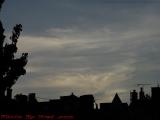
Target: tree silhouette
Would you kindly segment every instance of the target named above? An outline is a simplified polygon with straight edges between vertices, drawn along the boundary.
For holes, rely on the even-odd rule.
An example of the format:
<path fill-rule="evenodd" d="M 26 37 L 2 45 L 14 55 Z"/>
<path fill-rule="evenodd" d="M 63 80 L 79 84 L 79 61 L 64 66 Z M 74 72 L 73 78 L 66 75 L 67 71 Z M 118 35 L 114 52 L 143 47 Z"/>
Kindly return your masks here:
<path fill-rule="evenodd" d="M 27 63 L 27 61 L 28 53 L 22 53 L 22 55 L 18 58 L 15 57 L 15 55 L 17 52 L 17 41 L 20 35 L 20 33 L 22 30 L 22 26 L 21 24 L 17 24 L 14 28 L 13 26 L 12 37 L 11 35 L 9 43 L 5 38 L 4 31 L 1 21 L 0 22 L 0 99 L 6 98 L 4 97 L 6 96 L 5 94 L 7 90 L 7 89 L 11 89 L 12 85 L 13 86 L 20 76 L 25 74 L 26 72 L 26 70 L 24 68 Z M 5 0 L 0 0 L 0 9 L 1 9 L 2 4 L 4 1 Z"/>
<path fill-rule="evenodd" d="M 4 1 L 5 0 L 0 0 L 0 8 L 1 10 L 1 6 Z"/>

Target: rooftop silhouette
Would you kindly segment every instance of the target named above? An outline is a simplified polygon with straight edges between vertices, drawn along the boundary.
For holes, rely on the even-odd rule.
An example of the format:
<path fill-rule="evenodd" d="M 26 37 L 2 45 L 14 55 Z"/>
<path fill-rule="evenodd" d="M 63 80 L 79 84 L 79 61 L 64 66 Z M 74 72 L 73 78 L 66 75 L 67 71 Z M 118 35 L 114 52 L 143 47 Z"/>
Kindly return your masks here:
<path fill-rule="evenodd" d="M 100 108 L 98 108 L 93 95 L 91 94 L 83 95 L 79 97 L 77 96 L 73 93 L 70 95 L 66 96 L 62 96 L 61 95 L 59 99 L 52 99 L 48 101 L 40 102 L 37 100 L 36 95 L 35 93 L 31 93 L 28 95 L 18 94 L 13 98 L 11 98 L 11 91 L 9 91 L 9 95 L 4 97 L 6 97 L 6 101 L 1 101 L 0 104 L 1 105 L 0 112 L 2 114 L 17 114 L 22 115 L 26 114 L 31 113 L 35 115 L 41 114 L 62 115 L 73 115 L 75 120 L 91 119 L 96 120 L 102 119 L 103 120 L 107 119 L 112 120 L 122 119 L 125 120 L 159 120 L 160 116 L 159 112 L 160 104 L 160 87 L 152 87 L 151 90 L 151 96 L 146 95 L 144 90 L 142 96 L 142 92 L 143 88 L 140 88 L 139 95 L 137 91 L 133 90 L 134 91 L 130 93 L 130 104 L 124 103 L 121 100 L 117 92 L 113 98 L 112 102 L 100 103 Z"/>
<path fill-rule="evenodd" d="M 120 98 L 116 92 L 114 99 L 113 97 L 112 103 L 117 104 L 121 104 L 122 102 Z"/>

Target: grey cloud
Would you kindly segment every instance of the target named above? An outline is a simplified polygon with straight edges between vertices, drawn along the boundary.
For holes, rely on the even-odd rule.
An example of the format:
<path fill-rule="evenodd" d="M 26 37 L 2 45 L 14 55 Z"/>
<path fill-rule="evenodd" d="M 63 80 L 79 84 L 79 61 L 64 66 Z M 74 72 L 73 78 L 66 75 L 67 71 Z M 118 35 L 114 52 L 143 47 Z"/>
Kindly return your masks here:
<path fill-rule="evenodd" d="M 24 24 L 24 32 L 21 37 L 18 44 L 20 52 L 27 51 L 30 53 L 26 76 L 21 77 L 17 84 L 14 87 L 15 92 L 22 92 L 26 93 L 31 92 L 37 92 L 39 96 L 50 98 L 56 98 L 61 95 L 66 95 L 74 91 L 79 95 L 89 93 L 93 93 L 97 99 L 102 99 L 98 101 L 109 101 L 111 100 L 115 92 L 119 92 L 123 100 L 127 101 L 128 92 L 135 87 L 137 83 L 142 83 L 146 82 L 155 85 L 155 80 L 159 79 L 159 68 L 160 62 L 159 50 L 160 27 L 159 4 L 152 3 L 143 4 L 142 0 L 140 4 L 129 4 L 129 0 L 127 4 L 121 3 L 113 4 L 109 4 L 105 1 L 94 0 L 94 3 L 89 0 L 85 1 L 76 1 L 70 0 L 70 2 L 62 0 L 60 1 L 51 0 L 46 2 L 39 0 L 39 2 L 35 1 L 29 2 L 27 1 L 17 0 L 17 2 L 10 1 L 6 1 L 4 8 L 2 11 L 3 20 L 8 32 L 9 26 L 18 22 Z M 95 87 L 99 84 L 99 88 Z"/>
<path fill-rule="evenodd" d="M 88 29 L 95 29 L 100 27 L 107 26 L 106 25 L 116 29 L 125 29 L 132 26 L 129 25 L 129 23 L 137 23 L 140 21 L 137 18 L 143 17 L 144 14 L 148 15 L 149 14 L 156 14 L 159 8 L 157 4 L 136 4 L 138 5 L 130 4 L 116 4 L 118 5 L 112 4 L 104 4 L 104 1 L 100 1 L 96 0 L 96 3 L 89 1 L 76 2 L 72 0 L 68 2 L 64 0 L 60 1 L 50 0 L 45 1 L 45 2 L 41 0 L 37 1 L 25 1 L 17 0 L 17 2 L 13 1 L 6 1 L 2 14 L 5 23 L 7 22 L 12 23 L 12 26 L 5 24 L 7 28 L 11 27 L 18 22 L 19 23 L 23 24 L 25 30 L 24 31 L 25 34 L 29 34 L 36 35 L 34 34 L 43 35 L 46 29 L 55 27 L 56 28 L 71 28 L 75 26 L 79 28 L 87 30 Z M 124 25 L 122 24 L 127 24 L 123 27 Z M 90 4 L 85 4 L 88 3 Z"/>

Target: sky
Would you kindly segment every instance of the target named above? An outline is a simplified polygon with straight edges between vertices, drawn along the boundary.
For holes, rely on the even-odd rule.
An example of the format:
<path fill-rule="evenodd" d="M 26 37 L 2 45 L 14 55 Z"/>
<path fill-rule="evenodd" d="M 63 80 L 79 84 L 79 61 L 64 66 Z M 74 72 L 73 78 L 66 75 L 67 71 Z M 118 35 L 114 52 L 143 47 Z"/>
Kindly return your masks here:
<path fill-rule="evenodd" d="M 115 93 L 118 93 L 123 102 L 129 102 L 129 93 L 134 89 L 139 90 L 139 86 L 136 84 L 152 84 L 144 87 L 145 91 L 150 95 L 150 87 L 155 86 L 160 82 L 160 46 L 160 1 L 158 0 L 6 0 L 2 7 L 0 18 L 2 20 L 5 31 L 6 39 L 9 39 L 12 29 L 15 24 L 21 23 L 23 26 L 23 31 L 19 39 L 18 44 L 19 51 L 17 57 L 20 53 L 29 52 L 28 63 L 26 67 L 27 72 L 25 76 L 21 76 L 17 82 L 13 87 L 14 94 L 21 93 L 26 94 L 35 92 L 37 97 L 41 100 L 57 99 L 61 96 L 70 95 L 73 91 L 76 96 L 87 94 L 93 94 L 95 98 L 96 102 L 111 102 Z"/>

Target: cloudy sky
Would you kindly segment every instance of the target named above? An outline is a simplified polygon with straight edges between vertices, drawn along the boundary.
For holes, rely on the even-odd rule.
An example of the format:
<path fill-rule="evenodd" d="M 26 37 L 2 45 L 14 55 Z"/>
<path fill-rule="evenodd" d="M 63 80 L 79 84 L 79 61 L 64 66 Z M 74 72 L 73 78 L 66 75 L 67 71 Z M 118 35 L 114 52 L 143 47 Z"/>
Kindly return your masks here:
<path fill-rule="evenodd" d="M 28 63 L 26 67 L 27 71 L 26 75 L 21 77 L 13 87 L 14 93 L 20 93 L 27 94 L 31 92 L 36 92 L 38 97 L 49 99 L 49 98 L 56 99 L 64 95 L 70 95 L 72 91 L 78 96 L 85 94 L 93 94 L 97 102 L 110 102 L 117 91 L 124 102 L 129 102 L 129 92 L 133 89 L 138 89 L 137 84 L 145 83 L 153 84 L 150 86 L 145 86 L 146 91 L 149 91 L 151 86 L 156 86 L 157 82 L 160 82 L 160 24 L 160 0 L 6 0 L 2 8 L 0 16 L 8 39 L 15 24 L 20 23 L 23 25 L 23 31 L 18 43 L 19 53 L 24 52 L 28 52 L 29 54 Z"/>

